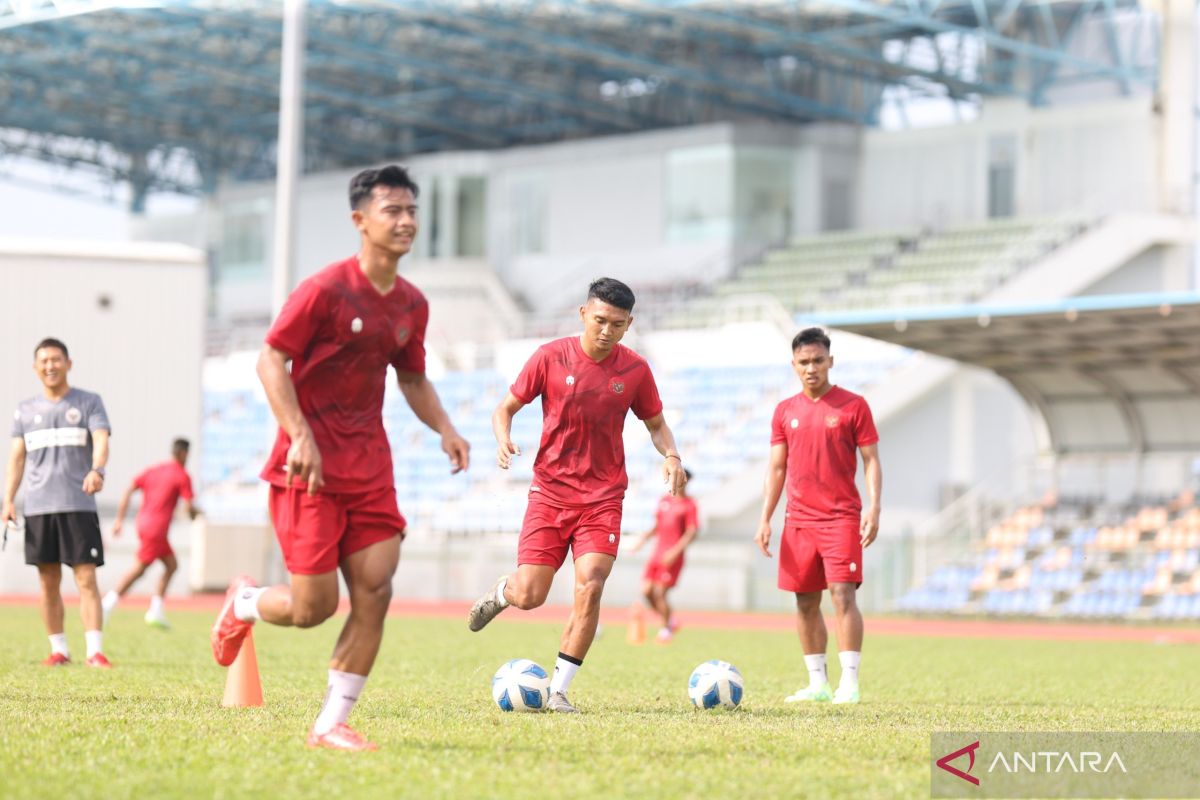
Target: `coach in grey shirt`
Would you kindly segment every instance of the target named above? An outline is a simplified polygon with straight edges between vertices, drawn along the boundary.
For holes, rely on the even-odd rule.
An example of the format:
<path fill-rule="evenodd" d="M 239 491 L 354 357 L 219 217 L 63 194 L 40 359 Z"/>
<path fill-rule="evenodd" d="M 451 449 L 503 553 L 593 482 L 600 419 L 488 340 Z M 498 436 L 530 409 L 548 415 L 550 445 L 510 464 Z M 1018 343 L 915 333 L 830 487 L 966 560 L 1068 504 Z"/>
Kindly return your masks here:
<path fill-rule="evenodd" d="M 1 521 L 8 527 L 16 526 L 15 494 L 24 479 L 25 562 L 38 567 L 41 587 L 42 611 L 51 644 L 51 655 L 42 663 L 51 667 L 71 663 L 64 628 L 64 611 L 61 593 L 61 564 L 72 567 L 80 596 L 89 666 L 105 668 L 112 666 L 102 652 L 102 614 L 95 569 L 104 563 L 102 540 L 94 495 L 103 488 L 108 451 L 110 425 L 100 396 L 68 386 L 67 376 L 72 364 L 65 343 L 48 337 L 35 346 L 34 370 L 43 384 L 43 393 L 20 403 L 14 415 L 10 456 Z"/>

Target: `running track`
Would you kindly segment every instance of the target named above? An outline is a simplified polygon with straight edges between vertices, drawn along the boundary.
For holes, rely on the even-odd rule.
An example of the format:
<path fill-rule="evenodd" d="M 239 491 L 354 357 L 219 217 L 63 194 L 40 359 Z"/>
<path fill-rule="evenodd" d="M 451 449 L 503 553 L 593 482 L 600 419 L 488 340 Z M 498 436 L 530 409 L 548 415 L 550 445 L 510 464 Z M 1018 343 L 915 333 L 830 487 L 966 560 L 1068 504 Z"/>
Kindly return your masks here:
<path fill-rule="evenodd" d="M 1147 626 L 1138 624 L 1095 624 L 1048 622 L 1016 622 L 989 620 L 918 619 L 894 617 L 878 617 L 865 620 L 869 634 L 962 638 L 1148 642 L 1162 644 L 1200 644 L 1200 628 Z M 685 611 L 678 614 L 681 626 L 686 628 L 785 631 L 794 630 L 794 617 L 784 613 L 756 613 Z M 469 602 L 394 601 L 390 609 L 391 615 L 431 617 L 459 621 L 465 626 Z M 170 597 L 168 603 L 171 610 L 190 610 L 216 612 L 224 599 L 218 594 L 202 594 L 185 597 Z M 547 606 L 528 612 L 514 610 L 505 614 L 504 621 L 564 621 L 569 610 L 564 607 Z M 37 595 L 0 595 L 0 606 L 37 606 Z M 601 622 L 610 626 L 620 626 L 626 622 L 626 609 L 602 608 Z M 144 597 L 131 596 L 123 599 L 123 607 L 143 607 L 148 600 Z M 69 607 L 77 598 L 63 597 Z M 343 599 L 342 611 L 347 607 Z"/>

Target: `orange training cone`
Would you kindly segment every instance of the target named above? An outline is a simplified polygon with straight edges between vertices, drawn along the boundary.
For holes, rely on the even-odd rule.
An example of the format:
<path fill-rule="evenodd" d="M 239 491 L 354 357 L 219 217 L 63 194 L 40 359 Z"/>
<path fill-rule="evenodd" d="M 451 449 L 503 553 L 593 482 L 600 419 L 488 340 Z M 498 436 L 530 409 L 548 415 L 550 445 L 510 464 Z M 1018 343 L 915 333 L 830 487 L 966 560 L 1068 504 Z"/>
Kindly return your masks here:
<path fill-rule="evenodd" d="M 238 655 L 227 671 L 227 678 L 222 705 L 226 707 L 250 707 L 263 706 L 263 696 L 256 654 L 251 631 L 247 634 Z"/>
<path fill-rule="evenodd" d="M 641 605 L 636 603 L 631 607 L 627 631 L 627 642 L 631 644 L 643 644 L 645 641 L 645 626 L 643 618 Z"/>

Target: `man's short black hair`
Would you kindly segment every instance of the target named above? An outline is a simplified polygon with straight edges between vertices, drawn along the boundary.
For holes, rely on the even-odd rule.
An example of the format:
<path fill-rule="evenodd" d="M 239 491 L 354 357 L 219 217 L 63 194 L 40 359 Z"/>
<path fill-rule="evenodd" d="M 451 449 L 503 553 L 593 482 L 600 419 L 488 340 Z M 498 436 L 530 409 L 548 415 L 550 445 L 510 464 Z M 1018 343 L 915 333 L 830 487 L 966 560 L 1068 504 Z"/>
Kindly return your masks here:
<path fill-rule="evenodd" d="M 831 350 L 829 337 L 823 329 L 818 327 L 810 327 L 799 332 L 792 341 L 792 352 L 806 345 L 821 344 L 827 351 Z"/>
<path fill-rule="evenodd" d="M 352 210 L 358 209 L 363 202 L 371 197 L 374 187 L 379 186 L 408 189 L 415 199 L 419 194 L 419 187 L 405 168 L 397 165 L 390 165 L 377 169 L 367 169 L 354 176 L 351 180 L 349 188 L 349 196 L 350 206 Z"/>
<path fill-rule="evenodd" d="M 628 285 L 618 280 L 605 277 L 593 281 L 589 286 L 587 300 L 595 298 L 613 307 L 632 312 L 636 297 Z"/>
<path fill-rule="evenodd" d="M 689 481 L 691 481 L 693 477 L 693 473 L 689 469 L 685 468 L 684 469 L 685 478 Z"/>
<path fill-rule="evenodd" d="M 62 353 L 64 358 L 69 359 L 69 354 L 67 346 L 59 339 L 51 337 L 47 337 L 42 340 L 35 346 L 34 353 L 34 357 L 37 358 L 37 352 L 44 348 L 58 348 Z"/>
<path fill-rule="evenodd" d="M 190 442 L 185 438 L 176 438 L 172 443 L 172 452 L 186 452 L 190 450 Z"/>

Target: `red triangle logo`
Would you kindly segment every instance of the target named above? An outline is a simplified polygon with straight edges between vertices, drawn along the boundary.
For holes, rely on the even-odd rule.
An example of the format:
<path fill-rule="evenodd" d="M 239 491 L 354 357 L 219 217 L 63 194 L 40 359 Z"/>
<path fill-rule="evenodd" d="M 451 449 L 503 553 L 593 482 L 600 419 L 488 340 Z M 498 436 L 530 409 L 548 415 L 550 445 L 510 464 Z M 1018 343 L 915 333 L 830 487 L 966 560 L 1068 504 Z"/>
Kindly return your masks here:
<path fill-rule="evenodd" d="M 981 746 L 978 740 L 973 743 L 949 754 L 936 761 L 936 766 L 976 786 L 980 785 L 980 779 L 968 774 L 975 764 L 975 751 Z M 970 758 L 966 773 L 948 763 L 965 754 Z"/>

